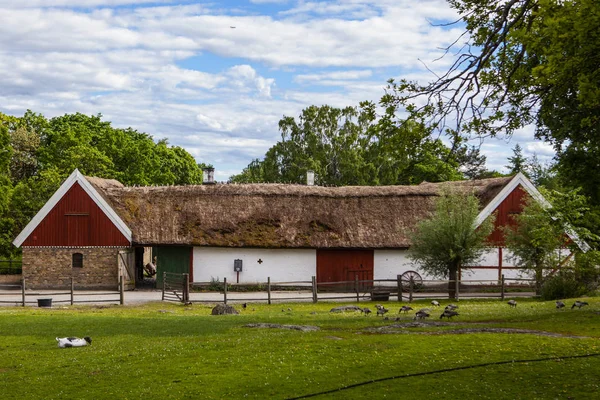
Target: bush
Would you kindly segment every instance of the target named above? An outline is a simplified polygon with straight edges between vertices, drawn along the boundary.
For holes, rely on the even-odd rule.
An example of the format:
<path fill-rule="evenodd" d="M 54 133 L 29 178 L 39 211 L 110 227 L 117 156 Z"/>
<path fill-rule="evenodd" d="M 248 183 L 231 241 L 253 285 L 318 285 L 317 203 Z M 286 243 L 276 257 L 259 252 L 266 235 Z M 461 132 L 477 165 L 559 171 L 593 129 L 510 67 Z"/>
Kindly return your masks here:
<path fill-rule="evenodd" d="M 561 272 L 560 274 L 547 278 L 543 284 L 541 290 L 541 298 L 544 300 L 554 300 L 577 297 L 587 293 L 587 288 L 585 284 L 577 279 L 574 273 L 570 272 Z"/>

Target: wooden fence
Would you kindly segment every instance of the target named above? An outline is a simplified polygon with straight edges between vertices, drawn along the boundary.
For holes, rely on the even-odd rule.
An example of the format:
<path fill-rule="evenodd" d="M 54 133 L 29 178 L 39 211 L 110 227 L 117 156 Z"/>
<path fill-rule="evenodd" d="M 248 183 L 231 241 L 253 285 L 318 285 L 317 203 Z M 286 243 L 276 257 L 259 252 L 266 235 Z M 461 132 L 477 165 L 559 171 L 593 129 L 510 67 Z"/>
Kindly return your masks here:
<path fill-rule="evenodd" d="M 190 304 L 189 295 L 190 284 L 189 279 L 189 274 L 185 273 L 179 273 L 163 272 L 162 299 L 164 301 L 171 301 L 180 302 L 186 304 Z"/>
<path fill-rule="evenodd" d="M 315 276 L 309 281 L 271 282 L 270 276 L 265 283 L 257 283 L 252 286 L 258 289 L 251 292 L 264 292 L 265 297 L 244 297 L 244 292 L 240 291 L 245 285 L 227 283 L 227 278 L 222 281 L 202 282 L 193 282 L 194 286 L 214 287 L 216 284 L 220 287 L 219 291 L 223 296 L 223 303 L 236 302 L 265 301 L 269 304 L 275 301 L 311 300 L 316 303 L 320 300 L 384 301 L 395 300 L 399 302 L 433 298 L 447 298 L 450 291 L 454 292 L 454 299 L 467 298 L 498 298 L 502 300 L 507 296 L 516 297 L 528 297 L 533 295 L 534 279 L 505 279 L 504 275 L 498 280 L 462 280 L 458 281 L 442 280 L 422 280 L 417 283 L 411 279 L 403 280 L 400 275 L 395 279 L 359 280 L 357 276 L 353 281 L 330 282 L 317 284 Z M 294 292 L 297 296 L 281 295 L 286 292 Z"/>
<path fill-rule="evenodd" d="M 94 291 L 92 292 L 87 290 L 75 289 L 74 281 L 71 277 L 71 283 L 69 288 L 44 291 L 34 291 L 26 290 L 26 280 L 22 278 L 20 284 L 0 284 L 0 303 L 10 303 L 24 306 L 28 304 L 62 304 L 67 303 L 71 305 L 79 303 L 99 303 L 106 302 L 124 304 L 124 281 L 122 275 L 119 280 L 118 290 L 114 291 Z M 19 293 L 19 301 L 14 301 L 15 293 Z M 3 300 L 10 296 L 14 300 Z M 90 297 L 98 297 L 95 299 L 90 299 Z M 56 296 L 59 298 L 54 298 L 50 296 Z"/>

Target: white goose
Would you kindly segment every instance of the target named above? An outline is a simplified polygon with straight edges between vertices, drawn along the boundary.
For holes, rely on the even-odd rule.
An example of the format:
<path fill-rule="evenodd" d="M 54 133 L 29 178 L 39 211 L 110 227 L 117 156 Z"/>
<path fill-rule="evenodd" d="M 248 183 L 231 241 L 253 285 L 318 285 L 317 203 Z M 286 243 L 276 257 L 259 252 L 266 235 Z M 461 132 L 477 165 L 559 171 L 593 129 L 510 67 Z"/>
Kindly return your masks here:
<path fill-rule="evenodd" d="M 91 338 L 86 336 L 87 337 L 81 338 L 73 337 L 55 338 L 58 343 L 58 347 L 62 348 L 77 347 L 87 346 L 88 344 L 91 345 L 92 340 Z"/>

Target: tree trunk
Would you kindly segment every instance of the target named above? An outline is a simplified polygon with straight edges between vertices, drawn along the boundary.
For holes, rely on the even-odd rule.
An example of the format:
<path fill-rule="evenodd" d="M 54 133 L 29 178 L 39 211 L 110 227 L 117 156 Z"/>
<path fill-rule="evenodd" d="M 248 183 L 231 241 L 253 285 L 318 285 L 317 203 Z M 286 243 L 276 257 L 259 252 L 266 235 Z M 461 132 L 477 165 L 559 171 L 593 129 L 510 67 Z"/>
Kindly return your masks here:
<path fill-rule="evenodd" d="M 541 291 L 543 279 L 543 269 L 541 268 L 536 268 L 535 273 L 535 287 L 536 295 L 541 295 Z"/>
<path fill-rule="evenodd" d="M 458 269 L 453 267 L 449 269 L 449 278 L 450 282 L 448 284 L 448 293 L 449 299 L 455 299 L 456 297 L 456 283 L 458 275 L 457 273 Z"/>

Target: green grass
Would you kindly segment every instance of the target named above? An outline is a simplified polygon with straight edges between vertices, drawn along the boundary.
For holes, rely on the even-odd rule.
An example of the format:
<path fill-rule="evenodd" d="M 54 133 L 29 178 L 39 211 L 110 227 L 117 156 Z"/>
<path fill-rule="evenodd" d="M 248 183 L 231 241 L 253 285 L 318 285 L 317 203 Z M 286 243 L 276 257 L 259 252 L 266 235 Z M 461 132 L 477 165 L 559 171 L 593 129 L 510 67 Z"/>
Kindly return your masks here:
<path fill-rule="evenodd" d="M 190 307 L 175 304 L 159 303 L 128 307 L 70 307 L 49 309 L 0 307 L 0 391 L 2 399 L 152 399 L 185 398 L 194 399 L 289 398 L 327 391 L 334 392 L 314 397 L 320 399 L 403 398 L 488 399 L 588 399 L 595 398 L 600 388 L 600 356 L 572 359 L 564 357 L 600 353 L 600 299 L 590 298 L 589 306 L 580 310 L 556 310 L 553 303 L 521 299 L 516 310 L 497 300 L 460 301 L 460 316 L 453 320 L 454 325 L 396 329 L 389 333 L 377 333 L 371 329 L 396 323 L 373 315 L 365 317 L 357 313 L 332 314 L 328 311 L 337 304 L 252 304 L 239 315 L 210 316 L 211 306 L 196 304 Z M 561 334 L 565 337 L 551 337 L 532 334 L 483 333 L 453 334 L 453 329 L 483 327 L 530 329 Z M 259 322 L 320 326 L 320 331 L 307 332 L 279 329 L 245 328 L 245 324 Z M 54 337 L 72 335 L 93 337 L 93 345 L 82 348 L 58 349 Z M 552 358 L 547 361 L 495 365 L 415 376 L 405 376 L 487 363 Z M 341 388 L 387 377 L 399 377 L 336 391 Z M 400 304 L 389 302 L 390 316 L 395 317 Z M 439 322 L 440 311 L 434 310 L 432 321 Z M 429 306 L 427 302 L 417 303 L 414 308 Z M 412 321 L 412 315 L 402 316 L 404 322 Z M 373 303 L 360 303 L 373 309 Z"/>

